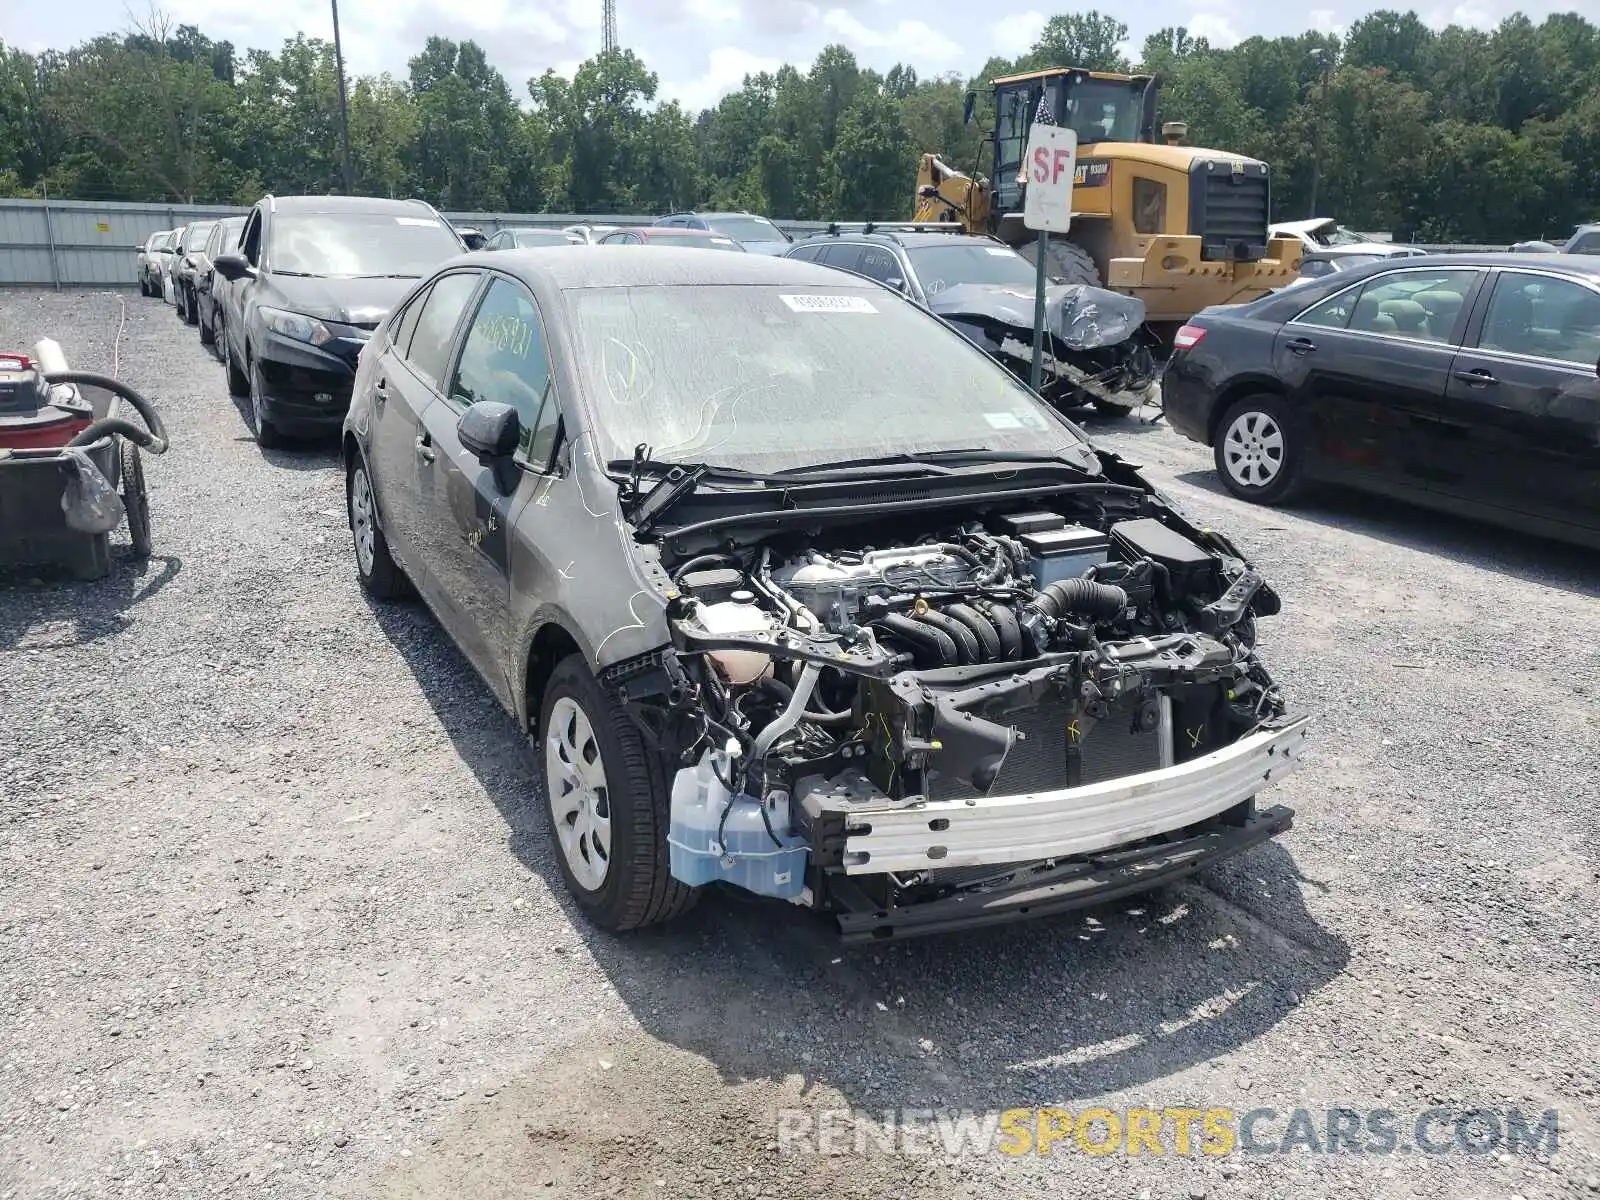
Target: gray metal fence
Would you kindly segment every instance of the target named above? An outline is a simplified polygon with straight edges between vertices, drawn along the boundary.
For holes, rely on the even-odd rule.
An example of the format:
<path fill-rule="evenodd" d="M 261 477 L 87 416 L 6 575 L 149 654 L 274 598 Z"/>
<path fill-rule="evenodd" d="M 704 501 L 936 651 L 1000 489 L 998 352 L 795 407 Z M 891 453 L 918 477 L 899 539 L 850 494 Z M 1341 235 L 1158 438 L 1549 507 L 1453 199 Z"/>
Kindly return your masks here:
<path fill-rule="evenodd" d="M 248 208 L 216 205 L 151 204 L 29 199 L 0 199 L 0 287 L 136 287 L 136 254 L 149 234 L 196 221 L 246 213 Z M 559 227 L 579 223 L 623 225 L 647 224 L 654 218 L 644 215 L 445 213 L 446 218 L 456 225 L 472 227 L 490 235 L 507 226 Z M 776 220 L 781 229 L 795 235 L 825 230 L 827 222 Z M 1506 247 L 1453 245 L 1423 247 L 1440 252 L 1499 250 Z"/>
<path fill-rule="evenodd" d="M 0 198 L 0 287 L 136 287 L 136 256 L 149 234 L 197 221 L 247 213 L 249 208 L 218 205 L 147 204 Z M 446 218 L 458 226 L 470 226 L 490 235 L 505 227 L 558 227 L 579 223 L 633 225 L 649 223 L 654 217 L 637 215 L 445 213 Z M 793 234 L 822 230 L 826 222 L 778 221 L 780 227 Z"/>

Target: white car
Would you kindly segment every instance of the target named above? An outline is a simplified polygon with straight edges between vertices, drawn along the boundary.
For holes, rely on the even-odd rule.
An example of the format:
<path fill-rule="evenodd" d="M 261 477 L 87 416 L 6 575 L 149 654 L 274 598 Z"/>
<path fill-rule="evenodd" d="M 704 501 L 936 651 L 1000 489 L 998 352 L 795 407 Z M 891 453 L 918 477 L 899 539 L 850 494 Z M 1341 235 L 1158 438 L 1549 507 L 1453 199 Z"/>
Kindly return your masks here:
<path fill-rule="evenodd" d="M 136 272 L 142 297 L 152 297 L 159 292 L 159 265 L 161 258 L 160 250 L 173 230 L 157 230 L 149 235 L 147 239 L 137 247 L 138 251 Z"/>
<path fill-rule="evenodd" d="M 1307 253 L 1314 253 L 1334 251 L 1340 254 L 1368 254 L 1384 258 L 1425 254 L 1421 248 L 1390 242 L 1373 240 L 1338 224 L 1334 218 L 1325 217 L 1277 223 L 1269 226 L 1269 237 L 1289 237 L 1298 239 Z"/>

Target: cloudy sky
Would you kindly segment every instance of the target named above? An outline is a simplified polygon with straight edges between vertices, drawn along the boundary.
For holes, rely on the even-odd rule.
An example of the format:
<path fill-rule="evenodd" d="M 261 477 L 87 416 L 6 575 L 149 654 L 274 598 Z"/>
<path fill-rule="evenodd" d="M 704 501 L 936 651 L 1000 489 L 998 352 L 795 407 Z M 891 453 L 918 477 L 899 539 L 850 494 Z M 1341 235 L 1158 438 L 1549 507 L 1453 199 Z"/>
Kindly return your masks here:
<path fill-rule="evenodd" d="M 955 70 L 970 75 L 992 54 L 1013 56 L 1029 46 L 1055 7 L 1048 0 L 977 7 L 962 0 L 925 0 L 909 18 L 906 6 L 881 0 L 618 0 L 620 41 L 637 52 L 661 78 L 663 96 L 697 110 L 738 86 L 745 74 L 789 62 L 807 64 L 824 45 L 843 42 L 866 64 L 882 69 L 906 61 L 925 76 Z M 388 70 L 403 76 L 407 59 L 431 33 L 478 41 L 522 97 L 526 80 L 552 66 L 565 74 L 600 48 L 601 0 L 340 0 L 344 52 L 353 74 Z M 1157 27 L 1181 24 L 1221 45 L 1249 36 L 1295 33 L 1309 27 L 1337 30 L 1370 9 L 1386 6 L 1378 0 L 1313 0 L 1308 11 L 1263 0 L 1149 0 L 1135 10 L 1102 2 L 1101 11 L 1123 12 L 1134 48 Z M 164 0 L 162 7 L 176 22 L 197 24 L 212 38 L 232 40 L 237 47 L 274 47 L 297 29 L 311 36 L 331 37 L 329 0 Z M 96 34 L 128 29 L 149 0 L 0 0 L 0 40 L 29 49 L 67 46 Z M 1518 8 L 1537 20 L 1553 11 L 1582 9 L 1591 1 L 1423 0 L 1419 11 L 1431 25 L 1457 23 L 1488 28 Z"/>

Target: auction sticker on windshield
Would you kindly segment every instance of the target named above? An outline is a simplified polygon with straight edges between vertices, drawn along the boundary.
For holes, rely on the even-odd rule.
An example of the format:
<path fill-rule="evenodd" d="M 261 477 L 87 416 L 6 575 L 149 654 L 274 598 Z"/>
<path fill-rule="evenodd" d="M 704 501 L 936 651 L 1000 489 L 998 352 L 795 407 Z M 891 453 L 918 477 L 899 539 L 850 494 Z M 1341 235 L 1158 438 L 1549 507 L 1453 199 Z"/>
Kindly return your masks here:
<path fill-rule="evenodd" d="M 805 312 L 878 313 L 878 311 L 869 299 L 860 296 L 846 295 L 799 295 L 781 294 L 781 299 L 794 312 Z"/>
<path fill-rule="evenodd" d="M 402 216 L 397 216 L 395 219 L 397 223 L 404 225 L 431 227 L 436 227 L 440 224 L 437 220 L 429 218 L 422 218 Z"/>

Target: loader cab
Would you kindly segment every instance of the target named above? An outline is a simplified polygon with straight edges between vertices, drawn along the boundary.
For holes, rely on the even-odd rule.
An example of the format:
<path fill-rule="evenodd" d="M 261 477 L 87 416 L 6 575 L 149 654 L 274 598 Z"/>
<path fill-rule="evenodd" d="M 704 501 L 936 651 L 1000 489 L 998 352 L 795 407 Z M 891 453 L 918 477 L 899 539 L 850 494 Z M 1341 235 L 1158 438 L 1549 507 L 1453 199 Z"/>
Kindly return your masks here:
<path fill-rule="evenodd" d="M 1004 213 L 1020 207 L 1022 188 L 1018 179 L 1032 126 L 1042 106 L 1056 125 L 1074 130 L 1080 148 L 1103 142 L 1154 142 L 1157 77 L 1145 75 L 1125 75 L 1068 68 L 1051 69 L 994 79 L 996 126 L 993 141 L 995 210 Z"/>

